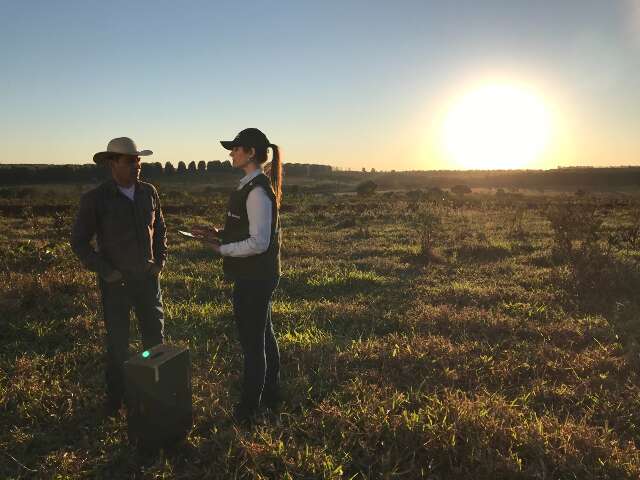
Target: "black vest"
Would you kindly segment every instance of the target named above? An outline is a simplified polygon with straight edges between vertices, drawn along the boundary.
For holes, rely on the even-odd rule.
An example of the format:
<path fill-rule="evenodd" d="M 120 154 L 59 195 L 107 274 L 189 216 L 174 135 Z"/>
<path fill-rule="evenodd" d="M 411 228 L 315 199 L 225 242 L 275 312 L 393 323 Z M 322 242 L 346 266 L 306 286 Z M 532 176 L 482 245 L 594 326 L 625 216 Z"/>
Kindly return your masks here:
<path fill-rule="evenodd" d="M 249 223 L 246 204 L 249 193 L 256 187 L 263 187 L 272 203 L 271 235 L 268 249 L 263 253 L 246 257 L 231 257 L 227 256 L 223 258 L 223 271 L 226 278 L 231 280 L 240 279 L 269 279 L 280 275 L 280 242 L 279 214 L 275 195 L 270 180 L 263 174 L 259 174 L 240 189 L 231 193 L 229 200 L 228 208 L 222 240 L 223 245 L 249 239 Z"/>

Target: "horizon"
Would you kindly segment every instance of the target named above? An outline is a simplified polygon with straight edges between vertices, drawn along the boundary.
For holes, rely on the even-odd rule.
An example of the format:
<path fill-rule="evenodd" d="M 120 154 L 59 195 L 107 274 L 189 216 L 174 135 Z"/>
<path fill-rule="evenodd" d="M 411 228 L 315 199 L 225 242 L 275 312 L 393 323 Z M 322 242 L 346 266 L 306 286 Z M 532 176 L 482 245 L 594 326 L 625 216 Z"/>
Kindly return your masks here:
<path fill-rule="evenodd" d="M 424 169 L 402 170 L 366 169 L 366 167 L 359 168 L 343 167 L 327 164 L 322 164 L 299 162 L 288 162 L 284 161 L 282 165 L 307 165 L 329 167 L 335 172 L 360 173 L 372 174 L 383 173 L 420 173 L 443 172 L 465 173 L 484 172 L 482 173 L 501 172 L 508 172 L 512 173 L 521 172 L 534 172 L 560 170 L 603 169 L 640 169 L 640 165 L 608 165 L 604 166 L 584 165 L 569 165 L 565 166 L 559 165 L 555 167 L 543 168 L 515 168 L 493 169 Z M 94 163 L 5 163 L 0 162 L 0 167 L 48 167 L 79 166 L 97 166 Z M 212 162 L 229 162 L 226 160 L 182 160 L 177 162 L 162 162 L 148 161 L 144 163 L 157 164 L 161 164 L 163 171 L 167 163 L 171 163 L 174 168 L 177 168 L 178 163 L 184 163 L 186 167 L 193 163 L 197 166 L 200 161 L 207 163 Z"/>
<path fill-rule="evenodd" d="M 132 136 L 140 149 L 151 148 L 160 163 L 176 163 L 181 159 L 228 158 L 218 140 L 233 138 L 243 127 L 258 126 L 284 151 L 284 163 L 322 164 L 346 170 L 407 171 L 546 170 L 554 168 L 640 166 L 640 118 L 635 107 L 639 104 L 640 2 L 629 0 L 606 3 L 595 1 L 542 2 L 538 3 L 486 1 L 481 6 L 467 0 L 445 5 L 434 2 L 405 1 L 398 5 L 361 1 L 304 5 L 289 1 L 276 13 L 266 1 L 246 4 L 194 2 L 178 6 L 168 1 L 112 2 L 108 5 L 75 0 L 59 5 L 38 1 L 2 5 L 0 48 L 5 65 L 0 94 L 0 127 L 6 136 L 0 144 L 0 164 L 85 164 L 115 136 Z"/>

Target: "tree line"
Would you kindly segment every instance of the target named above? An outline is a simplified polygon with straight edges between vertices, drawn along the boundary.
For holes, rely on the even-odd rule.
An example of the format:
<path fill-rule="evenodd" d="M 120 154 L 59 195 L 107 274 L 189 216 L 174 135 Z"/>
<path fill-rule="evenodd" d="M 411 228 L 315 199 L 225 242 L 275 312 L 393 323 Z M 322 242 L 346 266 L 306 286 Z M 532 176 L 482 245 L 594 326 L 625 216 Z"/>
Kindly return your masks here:
<path fill-rule="evenodd" d="M 457 184 L 465 184 L 474 188 L 516 188 L 534 189 L 575 187 L 590 188 L 613 188 L 635 186 L 640 186 L 640 167 L 605 167 L 601 168 L 587 167 L 540 170 L 446 171 L 366 172 L 338 170 L 326 165 L 290 163 L 284 163 L 283 167 L 284 175 L 292 177 L 308 177 L 349 182 L 356 180 L 372 180 L 382 189 L 431 187 L 436 186 L 448 188 Z M 0 185 L 46 184 L 59 183 L 94 183 L 110 177 L 110 173 L 105 167 L 92 164 L 73 165 L 29 164 L 0 164 Z M 142 161 L 142 178 L 152 180 L 194 176 L 204 178 L 208 176 L 228 174 L 242 174 L 239 170 L 233 168 L 229 161 L 192 161 L 188 163 L 181 161 L 175 166 L 170 162 L 163 163 Z"/>
<path fill-rule="evenodd" d="M 387 189 L 392 188 L 419 188 L 435 186 L 449 188 L 458 184 L 464 184 L 474 188 L 494 188 L 551 189 L 578 188 L 611 189 L 629 187 L 640 187 L 640 167 L 636 166 L 628 167 L 588 167 L 562 168 L 546 170 L 539 170 L 447 171 L 443 170 L 437 171 L 391 172 L 366 173 L 367 178 L 374 180 L 379 187 Z"/>
<path fill-rule="evenodd" d="M 0 184 L 9 185 L 52 183 L 95 182 L 109 178 L 110 172 L 106 167 L 94 164 L 68 165 L 6 164 L 8 165 L 0 165 Z M 181 161 L 175 167 L 170 161 L 163 164 L 159 162 L 141 162 L 141 177 L 149 180 L 177 176 L 200 175 L 215 175 L 235 172 L 240 173 L 240 171 L 232 167 L 230 161 L 192 161 L 188 163 Z M 333 167 L 325 165 L 286 163 L 283 166 L 284 174 L 294 176 L 321 176 L 331 174 Z"/>

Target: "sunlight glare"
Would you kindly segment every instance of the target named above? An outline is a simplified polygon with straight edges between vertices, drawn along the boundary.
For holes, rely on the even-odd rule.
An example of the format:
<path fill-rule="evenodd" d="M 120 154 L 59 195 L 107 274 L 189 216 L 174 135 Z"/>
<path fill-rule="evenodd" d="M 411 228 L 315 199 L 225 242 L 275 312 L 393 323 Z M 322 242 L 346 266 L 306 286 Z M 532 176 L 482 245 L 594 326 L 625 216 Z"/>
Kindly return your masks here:
<path fill-rule="evenodd" d="M 540 158 L 549 142 L 551 127 L 550 116 L 542 100 L 532 92 L 511 84 L 490 84 L 474 90 L 461 97 L 446 114 L 443 125 L 443 145 L 447 158 L 455 163 L 457 168 L 472 169 L 507 169 L 532 167 Z"/>

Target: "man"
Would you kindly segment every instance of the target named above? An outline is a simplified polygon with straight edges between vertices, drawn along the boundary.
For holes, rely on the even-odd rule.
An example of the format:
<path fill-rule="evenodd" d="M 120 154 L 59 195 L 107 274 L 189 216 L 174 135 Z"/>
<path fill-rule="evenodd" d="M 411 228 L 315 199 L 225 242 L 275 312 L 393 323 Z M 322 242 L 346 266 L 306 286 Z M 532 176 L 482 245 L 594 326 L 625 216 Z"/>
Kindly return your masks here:
<path fill-rule="evenodd" d="M 106 336 L 106 380 L 107 399 L 105 403 L 105 416 L 116 416 L 121 408 L 124 396 L 124 361 L 128 359 L 130 310 L 134 308 L 141 332 L 144 350 L 163 342 L 164 316 L 159 281 L 160 273 L 165 263 L 167 254 L 166 229 L 157 192 L 153 185 L 139 181 L 140 157 L 153 154 L 148 150 L 138 151 L 135 143 L 130 138 L 122 137 L 109 141 L 106 151 L 96 153 L 93 158 L 95 163 L 107 166 L 110 170 L 112 178 L 82 196 L 77 217 L 73 228 L 71 242 L 72 249 L 85 267 L 97 273 L 97 281 L 101 295 Z M 95 235 L 97 250 L 90 244 Z"/>

